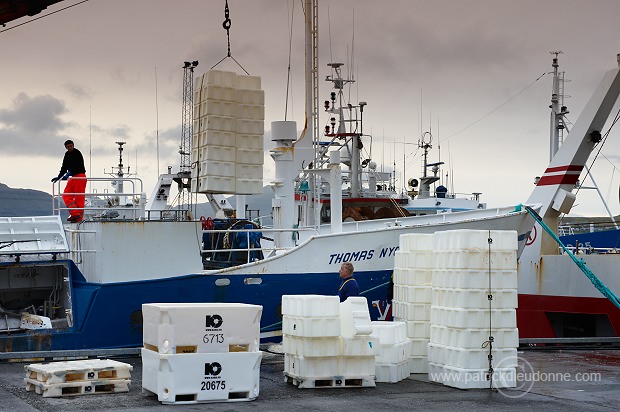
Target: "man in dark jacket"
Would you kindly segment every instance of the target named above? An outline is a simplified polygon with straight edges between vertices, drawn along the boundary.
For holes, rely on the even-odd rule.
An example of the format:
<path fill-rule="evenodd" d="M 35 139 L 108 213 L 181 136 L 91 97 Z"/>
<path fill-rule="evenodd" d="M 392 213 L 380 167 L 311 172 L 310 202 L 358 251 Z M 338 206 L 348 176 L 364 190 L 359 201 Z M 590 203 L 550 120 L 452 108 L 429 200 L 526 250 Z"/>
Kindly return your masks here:
<path fill-rule="evenodd" d="M 339 294 L 340 302 L 345 301 L 348 297 L 353 296 L 359 296 L 359 286 L 357 282 L 353 277 L 354 266 L 351 262 L 344 262 L 341 266 L 339 273 L 340 277 L 343 281 L 339 289 Z"/>
<path fill-rule="evenodd" d="M 85 171 L 84 159 L 80 151 L 74 147 L 74 142 L 68 139 L 64 144 L 67 151 L 64 156 L 62 165 L 58 176 L 50 180 L 54 183 L 61 179 L 69 179 L 63 193 L 63 200 L 70 212 L 70 216 L 67 220 L 75 223 L 79 222 L 83 219 L 85 200 L 84 195 L 87 181 Z"/>

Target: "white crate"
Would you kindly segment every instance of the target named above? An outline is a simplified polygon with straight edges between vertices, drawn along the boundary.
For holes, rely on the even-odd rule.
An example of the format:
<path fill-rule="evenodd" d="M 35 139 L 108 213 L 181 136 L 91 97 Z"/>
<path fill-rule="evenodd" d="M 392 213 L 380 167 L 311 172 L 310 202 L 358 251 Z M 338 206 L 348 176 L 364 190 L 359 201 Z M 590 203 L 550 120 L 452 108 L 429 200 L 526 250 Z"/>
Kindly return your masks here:
<path fill-rule="evenodd" d="M 298 317 L 340 317 L 340 301 L 338 296 L 314 295 L 282 295 L 282 315 Z"/>
<path fill-rule="evenodd" d="M 413 356 L 410 360 L 410 373 L 415 374 L 423 374 L 421 373 L 427 374 L 428 372 L 428 361 L 427 356 Z"/>
<path fill-rule="evenodd" d="M 412 286 L 431 286 L 433 279 L 433 269 L 415 269 L 395 268 L 393 273 L 394 279 L 394 285 L 398 284 Z"/>
<path fill-rule="evenodd" d="M 395 252 L 395 261 L 394 265 L 398 268 L 417 269 L 433 269 L 433 252 L 427 251 L 420 252 L 412 251 L 405 252 L 400 250 Z"/>
<path fill-rule="evenodd" d="M 399 363 L 376 363 L 375 370 L 376 382 L 391 383 L 395 383 L 403 380 L 409 377 L 411 369 L 411 360 L 407 359 Z"/>
<path fill-rule="evenodd" d="M 372 334 L 373 330 L 371 323 L 367 301 L 365 297 L 359 296 L 353 296 L 340 303 L 341 336 L 348 337 Z"/>
<path fill-rule="evenodd" d="M 323 337 L 315 338 L 301 337 L 284 334 L 283 337 L 283 351 L 288 354 L 310 358 L 313 357 L 333 357 L 341 355 L 341 342 L 339 337 Z"/>
<path fill-rule="evenodd" d="M 283 315 L 282 320 L 282 333 L 290 335 L 304 337 L 339 337 L 341 333 L 341 326 L 340 317 L 324 317 L 318 318 L 302 317 L 298 317 Z"/>
<path fill-rule="evenodd" d="M 236 80 L 236 87 L 239 89 L 244 89 L 257 90 L 261 88 L 261 77 L 257 76 L 241 75 L 237 75 Z"/>
<path fill-rule="evenodd" d="M 518 328 L 500 329 L 492 329 L 490 332 L 489 329 L 472 329 L 452 328 L 433 324 L 430 328 L 430 342 L 444 345 L 468 349 L 475 349 L 480 348 L 483 344 L 489 340 L 489 336 L 493 336 L 493 347 L 502 348 L 517 348 L 519 345 Z"/>
<path fill-rule="evenodd" d="M 238 149 L 244 149 L 264 151 L 264 136 L 261 134 L 242 134 L 238 133 L 240 134 L 236 134 L 236 143 Z"/>
<path fill-rule="evenodd" d="M 285 354 L 284 359 L 284 373 L 303 378 L 323 378 L 335 376 L 342 376 L 339 372 L 339 357 L 313 357 L 309 358 L 289 354 Z"/>
<path fill-rule="evenodd" d="M 457 308 L 474 309 L 486 309 L 490 308 L 505 309 L 516 308 L 518 305 L 518 300 L 517 289 L 491 289 L 491 291 L 482 289 L 441 288 L 433 288 L 431 305 Z M 489 300 L 489 295 L 492 295 L 492 300 Z"/>
<path fill-rule="evenodd" d="M 264 134 L 264 120 L 246 119 L 237 118 L 235 124 L 235 129 L 236 133 L 243 134 L 255 134 L 260 135 Z"/>
<path fill-rule="evenodd" d="M 395 284 L 394 289 L 394 298 L 399 301 L 403 302 L 412 303 L 426 303 L 430 304 L 431 302 L 432 286 L 415 286 L 399 285 Z"/>
<path fill-rule="evenodd" d="M 236 151 L 236 155 L 235 159 L 237 163 L 260 165 L 264 164 L 264 154 L 262 150 L 258 150 L 237 148 Z"/>
<path fill-rule="evenodd" d="M 340 356 L 338 359 L 338 376 L 351 377 L 372 376 L 375 371 L 375 356 Z"/>
<path fill-rule="evenodd" d="M 415 251 L 421 252 L 422 251 L 432 251 L 434 243 L 434 234 L 405 234 L 399 236 L 399 250 L 404 252 Z"/>
<path fill-rule="evenodd" d="M 236 117 L 240 119 L 264 120 L 265 116 L 265 109 L 264 105 L 237 104 L 236 109 Z"/>
<path fill-rule="evenodd" d="M 392 312 L 394 317 L 397 317 L 409 321 L 428 321 L 430 318 L 431 308 L 431 304 L 417 304 L 397 301 L 397 300 L 392 301 L 393 307 Z"/>
<path fill-rule="evenodd" d="M 378 336 L 368 335 L 366 336 L 340 337 L 340 355 L 347 357 L 359 357 L 376 356 L 380 354 L 381 348 Z"/>
<path fill-rule="evenodd" d="M 407 329 L 407 335 L 409 338 L 422 339 L 429 339 L 431 335 L 430 334 L 431 328 L 430 321 L 406 321 Z"/>
<path fill-rule="evenodd" d="M 375 358 L 377 363 L 388 364 L 394 364 L 399 363 L 411 358 L 412 354 L 412 343 L 410 340 L 406 340 L 406 341 L 394 344 L 380 344 L 380 352 Z"/>
<path fill-rule="evenodd" d="M 200 152 L 200 158 L 195 160 L 210 160 L 224 162 L 235 162 L 236 155 L 235 154 L 235 148 L 227 146 L 221 146 L 207 145 L 199 148 Z"/>
<path fill-rule="evenodd" d="M 411 339 L 411 356 L 427 356 L 428 347 L 429 339 Z"/>
<path fill-rule="evenodd" d="M 516 251 L 518 247 L 517 235 L 517 231 L 499 230 L 481 230 L 461 229 L 459 230 L 453 230 L 437 232 L 435 234 L 434 250 L 439 251 L 444 250 L 483 251 L 490 249 L 493 251 Z M 491 244 L 487 239 L 492 238 Z"/>
<path fill-rule="evenodd" d="M 371 323 L 373 330 L 372 336 L 378 337 L 381 344 L 386 344 L 386 345 L 399 343 L 407 341 L 407 331 L 405 322 L 399 321 L 389 322 L 391 321 L 372 321 Z"/>
<path fill-rule="evenodd" d="M 200 102 L 204 101 L 208 99 L 220 100 L 224 101 L 235 102 L 236 93 L 234 88 L 232 87 L 221 86 L 213 84 L 204 84 L 202 90 L 202 94 L 200 94 L 200 89 L 197 93 L 198 93 L 198 99 L 195 99 L 195 102 Z"/>
<path fill-rule="evenodd" d="M 441 383 L 445 385 L 461 389 L 485 389 L 490 387 L 491 381 L 487 379 L 488 373 L 488 369 L 467 369 L 459 368 L 428 362 L 428 373 L 429 381 Z M 492 388 L 512 388 L 516 387 L 516 368 L 495 368 L 492 377 Z"/>
<path fill-rule="evenodd" d="M 434 269 L 478 269 L 505 270 L 516 270 L 517 266 L 517 250 L 506 251 L 502 250 L 489 252 L 485 251 L 442 251 L 435 251 L 433 257 Z"/>
<path fill-rule="evenodd" d="M 481 369 L 488 368 L 489 364 L 488 357 L 489 353 L 493 356 L 492 365 L 500 365 L 503 367 L 517 367 L 517 348 L 493 348 L 492 350 L 479 348 L 477 349 L 466 349 L 447 346 L 432 343 L 428 343 L 427 361 L 464 369 Z"/>
<path fill-rule="evenodd" d="M 237 77 L 236 73 L 232 72 L 216 70 L 211 69 L 204 74 L 205 78 L 203 80 L 202 84 L 210 85 L 211 84 L 223 86 L 232 88 L 236 88 L 237 84 Z"/>
<path fill-rule="evenodd" d="M 218 116 L 235 117 L 237 112 L 237 104 L 234 102 L 218 100 L 208 99 L 199 105 L 200 115 L 201 117 L 205 115 L 213 115 Z"/>
<path fill-rule="evenodd" d="M 235 174 L 236 178 L 241 179 L 262 179 L 263 173 L 263 165 L 253 165 L 236 163 L 235 168 Z"/>
<path fill-rule="evenodd" d="M 212 160 L 207 160 L 205 161 L 199 161 L 198 177 L 212 176 L 216 176 L 234 178 L 235 176 L 235 166 L 234 162 L 223 162 Z M 196 161 L 198 161 L 195 157 Z"/>
<path fill-rule="evenodd" d="M 206 176 L 198 179 L 197 187 L 192 187 L 193 191 L 203 193 L 235 193 L 236 184 L 235 179 L 230 177 L 212 176 Z M 194 185 L 194 179 L 191 184 Z"/>
<path fill-rule="evenodd" d="M 212 130 L 206 130 L 208 131 L 201 132 L 197 140 L 193 142 L 193 147 L 201 147 L 209 145 L 218 146 L 235 147 L 236 143 L 235 132 Z"/>
<path fill-rule="evenodd" d="M 235 178 L 235 193 L 240 194 L 262 194 L 263 190 L 263 185 L 262 174 L 261 172 L 261 177 L 254 179 Z"/>
<path fill-rule="evenodd" d="M 517 269 L 501 270 L 489 270 L 461 269 L 435 269 L 432 273 L 432 285 L 435 287 L 452 288 L 473 289 L 483 289 L 488 288 L 490 283 L 492 288 L 497 289 L 518 289 Z"/>
<path fill-rule="evenodd" d="M 501 329 L 516 328 L 516 309 L 494 309 L 490 311 L 487 309 L 467 309 L 432 306 L 430 312 L 430 319 L 431 325 L 440 325 L 454 328 L 473 329 L 483 329 L 490 326 L 493 328 Z"/>
<path fill-rule="evenodd" d="M 226 353 L 167 354 L 160 354 L 143 348 L 141 352 L 143 369 L 142 382 L 143 389 L 157 395 L 159 401 L 166 404 L 173 404 L 240 401 L 249 401 L 257 398 L 259 394 L 260 368 L 262 352 Z"/>
<path fill-rule="evenodd" d="M 142 305 L 143 322 L 143 341 L 146 347 L 161 353 L 206 353 L 236 351 L 258 351 L 260 336 L 260 322 L 263 306 L 235 303 L 159 303 Z"/>
<path fill-rule="evenodd" d="M 194 130 L 194 132 L 199 131 L 199 132 L 206 131 L 213 131 L 217 130 L 220 131 L 235 132 L 235 118 L 231 117 L 211 115 L 205 115 L 199 119 L 200 125 L 200 130 Z"/>
<path fill-rule="evenodd" d="M 235 101 L 241 104 L 258 105 L 264 105 L 265 103 L 264 91 L 262 90 L 236 89 L 236 96 Z"/>

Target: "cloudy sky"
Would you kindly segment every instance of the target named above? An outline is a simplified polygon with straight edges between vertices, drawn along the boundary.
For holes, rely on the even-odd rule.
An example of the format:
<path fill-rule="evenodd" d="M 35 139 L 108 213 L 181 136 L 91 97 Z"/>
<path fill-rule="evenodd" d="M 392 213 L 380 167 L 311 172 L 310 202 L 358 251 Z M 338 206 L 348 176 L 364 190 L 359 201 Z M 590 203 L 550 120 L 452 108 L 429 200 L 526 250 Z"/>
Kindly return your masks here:
<path fill-rule="evenodd" d="M 445 160 L 456 193 L 482 192 L 482 199 L 492 207 L 525 202 L 532 189 L 534 176 L 540 176 L 548 164 L 549 101 L 551 85 L 551 50 L 561 50 L 560 69 L 566 71 L 569 119 L 574 122 L 606 70 L 616 67 L 616 53 L 620 52 L 620 0 L 385 0 L 327 0 L 320 2 L 320 79 L 329 74 L 326 65 L 329 61 L 352 62 L 356 83 L 352 93 L 353 102 L 366 101 L 364 131 L 373 133 L 373 156 L 378 163 L 396 164 L 397 176 L 418 177 L 421 169 L 417 144 L 420 133 L 432 127 L 434 138 L 430 161 Z M 62 143 L 70 137 L 85 155 L 88 175 L 100 176 L 117 163 L 116 140 L 126 141 L 126 164 L 143 179 L 148 194 L 157 175 L 169 165 L 178 170 L 182 94 L 182 62 L 198 59 L 197 75 L 203 73 L 225 56 L 227 51 L 223 0 L 92 0 L 51 16 L 11 29 L 30 18 L 20 19 L 0 29 L 0 182 L 15 188 L 30 188 L 51 192 L 50 179 L 58 173 L 64 150 Z M 293 28 L 291 63 L 292 77 L 288 117 L 303 126 L 303 19 L 300 0 L 229 0 L 232 56 L 251 74 L 261 76 L 266 96 L 266 129 L 268 133 L 271 121 L 284 119 L 291 19 Z M 620 132 L 614 130 L 593 168 L 594 176 L 614 215 L 619 213 L 618 188 L 620 177 Z M 605 213 L 593 190 L 581 196 L 574 211 L 584 215 Z M 43 13 L 49 13 L 78 2 L 73 0 L 58 3 Z M 241 72 L 229 58 L 217 68 Z M 327 99 L 330 89 L 322 85 L 320 101 Z M 265 168 L 265 184 L 272 174 L 272 167 Z"/>

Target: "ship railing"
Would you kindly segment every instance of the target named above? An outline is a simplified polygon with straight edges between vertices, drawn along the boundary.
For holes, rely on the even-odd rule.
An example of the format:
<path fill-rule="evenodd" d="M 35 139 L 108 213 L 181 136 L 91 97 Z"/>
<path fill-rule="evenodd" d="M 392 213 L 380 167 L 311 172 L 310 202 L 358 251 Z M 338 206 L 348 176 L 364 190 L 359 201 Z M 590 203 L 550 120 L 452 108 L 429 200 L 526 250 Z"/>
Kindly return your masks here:
<path fill-rule="evenodd" d="M 228 253 L 228 260 L 232 260 L 234 252 L 245 254 L 244 263 L 248 263 L 254 261 L 277 254 L 278 252 L 292 249 L 298 245 L 300 241 L 319 234 L 317 228 L 292 228 L 290 229 L 268 228 L 239 229 L 206 229 L 201 232 L 204 234 L 211 234 L 216 235 L 216 239 L 220 239 L 219 235 L 228 236 L 228 245 L 221 245 L 215 248 L 201 248 L 201 253 L 203 256 L 208 255 L 214 259 L 218 253 L 220 258 Z M 246 247 L 231 247 L 233 240 L 229 238 L 231 233 L 245 233 Z M 260 247 L 252 246 L 251 239 L 251 233 L 260 233 Z M 281 246 L 277 235 L 282 235 L 290 233 L 290 242 L 281 242 L 289 244 Z M 256 257 L 260 251 L 263 255 L 261 258 Z M 266 246 L 263 241 L 271 242 Z M 300 231 L 303 235 L 303 239 L 300 238 Z"/>
<path fill-rule="evenodd" d="M 58 215 L 63 211 L 68 211 L 72 209 L 64 205 L 63 195 L 78 196 L 84 196 L 85 204 L 84 208 L 73 208 L 73 210 L 79 210 L 83 211 L 85 219 L 89 218 L 100 219 L 110 219 L 116 217 L 122 214 L 122 218 L 129 219 L 144 219 L 146 199 L 143 190 L 143 184 L 141 179 L 133 177 L 128 178 L 112 177 L 107 178 L 87 177 L 72 177 L 72 179 L 81 180 L 86 180 L 90 186 L 89 191 L 82 193 L 63 193 L 61 185 L 62 180 L 57 183 L 53 184 L 52 193 L 52 210 L 54 215 Z M 127 184 L 131 190 L 126 192 L 122 192 L 110 191 L 106 188 L 99 191 L 97 187 L 93 188 L 93 185 L 102 185 L 109 186 L 118 186 Z"/>
<path fill-rule="evenodd" d="M 606 247 L 593 247 L 586 243 L 585 245 L 573 246 L 575 245 L 566 245 L 566 249 L 575 255 L 580 255 L 587 254 L 585 255 L 598 254 L 620 254 L 620 248 Z M 559 247 L 560 254 L 566 254 L 563 248 Z"/>

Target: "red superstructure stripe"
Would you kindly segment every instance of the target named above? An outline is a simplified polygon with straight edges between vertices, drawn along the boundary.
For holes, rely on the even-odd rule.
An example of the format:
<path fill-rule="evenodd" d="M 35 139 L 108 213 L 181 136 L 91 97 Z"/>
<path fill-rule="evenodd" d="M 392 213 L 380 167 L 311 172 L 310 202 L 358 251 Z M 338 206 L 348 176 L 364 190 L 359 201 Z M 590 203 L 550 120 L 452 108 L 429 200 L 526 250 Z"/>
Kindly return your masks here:
<path fill-rule="evenodd" d="M 561 175 L 543 176 L 538 182 L 537 186 L 552 185 L 556 185 L 567 184 L 574 185 L 578 181 L 579 175 L 577 174 L 563 174 Z"/>
<path fill-rule="evenodd" d="M 579 165 L 570 165 L 566 166 L 562 166 L 547 168 L 545 172 L 546 173 L 551 173 L 565 171 L 575 171 L 580 172 L 583 170 L 583 166 Z"/>

